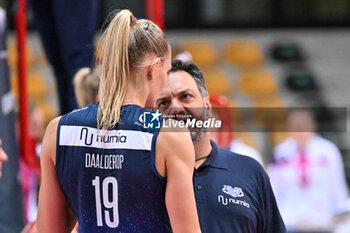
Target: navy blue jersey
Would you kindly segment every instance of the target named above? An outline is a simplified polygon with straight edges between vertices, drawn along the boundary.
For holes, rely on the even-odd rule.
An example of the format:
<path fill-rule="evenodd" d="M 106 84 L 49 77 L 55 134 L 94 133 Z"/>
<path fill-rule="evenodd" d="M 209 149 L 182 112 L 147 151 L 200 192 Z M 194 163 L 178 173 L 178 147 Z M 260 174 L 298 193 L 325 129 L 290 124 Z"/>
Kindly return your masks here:
<path fill-rule="evenodd" d="M 112 232 L 117 233 L 141 232 L 146 233 L 158 233 L 171 232 L 170 225 L 165 203 L 165 195 L 166 181 L 157 171 L 155 165 L 155 148 L 159 129 L 152 129 L 144 128 L 139 116 L 148 110 L 135 105 L 127 105 L 122 107 L 120 121 L 115 128 L 105 131 L 97 130 L 97 114 L 98 104 L 90 105 L 65 115 L 59 120 L 57 135 L 56 171 L 60 186 L 79 222 L 79 232 L 104 233 Z"/>
<path fill-rule="evenodd" d="M 274 195 L 267 174 L 259 163 L 250 157 L 239 155 L 229 151 L 218 148 L 214 142 L 211 142 L 212 146 L 212 150 L 210 156 L 207 161 L 194 171 L 194 187 L 199 218 L 201 229 L 203 233 L 282 233 L 286 232 L 285 227 L 276 204 Z"/>

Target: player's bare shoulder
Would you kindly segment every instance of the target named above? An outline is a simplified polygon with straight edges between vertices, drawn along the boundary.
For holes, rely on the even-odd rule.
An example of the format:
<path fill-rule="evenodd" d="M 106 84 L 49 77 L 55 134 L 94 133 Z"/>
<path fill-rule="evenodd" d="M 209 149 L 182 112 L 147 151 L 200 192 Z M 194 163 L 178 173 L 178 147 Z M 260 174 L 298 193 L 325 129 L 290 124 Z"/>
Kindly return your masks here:
<path fill-rule="evenodd" d="M 186 127 L 182 127 L 172 123 L 172 126 L 168 128 L 161 128 L 158 138 L 156 148 L 157 160 L 160 159 L 164 161 L 164 164 L 168 164 L 172 163 L 176 161 L 182 161 L 189 164 L 194 165 L 194 147 L 188 130 Z M 173 119 L 168 121 L 174 121 Z"/>
<path fill-rule="evenodd" d="M 53 161 L 55 161 L 56 152 L 55 154 L 56 149 L 57 131 L 58 124 L 61 118 L 61 116 L 59 116 L 50 121 L 50 122 L 47 127 L 45 133 L 42 146 L 41 157 L 44 157 L 49 158 Z"/>
<path fill-rule="evenodd" d="M 162 144 L 162 147 L 167 147 L 165 148 L 171 149 L 175 147 L 190 145 L 193 146 L 192 143 L 189 131 L 187 128 L 182 126 L 183 125 L 178 124 L 177 125 L 178 121 L 172 119 L 169 119 L 165 120 L 163 125 L 160 131 L 159 136 L 160 144 Z"/>

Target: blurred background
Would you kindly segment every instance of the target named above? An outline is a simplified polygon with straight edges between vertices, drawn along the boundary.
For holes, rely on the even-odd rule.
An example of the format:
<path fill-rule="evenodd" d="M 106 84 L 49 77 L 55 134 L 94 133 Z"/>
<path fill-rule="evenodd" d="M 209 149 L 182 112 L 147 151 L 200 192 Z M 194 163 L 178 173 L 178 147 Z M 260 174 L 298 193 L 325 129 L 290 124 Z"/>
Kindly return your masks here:
<path fill-rule="evenodd" d="M 331 132 L 323 130 L 320 134 L 338 147 L 341 153 L 347 183 L 350 184 L 350 136 L 349 129 L 350 117 L 346 114 L 349 108 L 350 92 L 350 0 L 306 0 L 302 1 L 288 0 L 191 0 L 164 0 L 164 11 L 165 29 L 172 46 L 173 57 L 184 50 L 192 54 L 193 60 L 203 71 L 210 94 L 225 98 L 229 106 L 237 108 L 233 113 L 239 116 L 240 108 L 258 108 L 267 107 L 280 109 L 311 106 L 316 108 L 315 116 L 317 120 L 324 120 L 335 126 L 339 118 L 336 112 L 340 109 L 347 124 L 340 127 L 334 126 Z M 36 137 L 40 139 L 47 123 L 60 112 L 54 74 L 47 60 L 35 24 L 31 1 L 27 1 L 27 18 L 28 34 L 26 51 L 27 77 L 30 115 L 34 125 Z M 276 132 L 267 119 L 256 116 L 254 127 L 242 126 L 230 138 L 237 138 L 260 153 L 263 163 L 267 167 L 272 158 L 273 148 L 280 143 L 288 136 L 286 132 Z M 18 6 L 16 1 L 0 0 L 0 6 L 7 11 L 7 47 L 11 89 L 16 101 L 19 94 L 18 86 L 16 37 L 15 33 L 14 14 Z M 145 18 L 145 2 L 141 0 L 99 0 L 98 5 L 98 16 L 96 40 L 109 13 L 116 9 L 129 8 L 137 18 Z M 244 124 L 244 115 L 231 120 L 231 125 Z M 27 221 L 33 221 L 35 215 L 27 214 Z"/>

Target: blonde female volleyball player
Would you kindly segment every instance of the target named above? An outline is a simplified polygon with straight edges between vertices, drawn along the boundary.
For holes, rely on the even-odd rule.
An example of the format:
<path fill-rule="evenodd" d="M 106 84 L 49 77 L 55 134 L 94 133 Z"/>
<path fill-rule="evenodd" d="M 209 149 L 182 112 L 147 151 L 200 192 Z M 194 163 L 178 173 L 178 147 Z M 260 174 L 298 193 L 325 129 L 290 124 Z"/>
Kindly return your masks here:
<path fill-rule="evenodd" d="M 79 232 L 124 232 L 147 232 L 151 233 L 172 232 L 200 232 L 192 185 L 192 177 L 194 162 L 194 149 L 188 132 L 165 132 L 161 126 L 162 122 L 158 114 L 150 112 L 144 108 L 152 107 L 158 94 L 166 82 L 168 72 L 171 68 L 171 55 L 169 43 L 164 33 L 150 20 L 136 20 L 130 11 L 122 10 L 112 20 L 102 36 L 102 59 L 99 95 L 100 102 L 94 105 L 89 105 L 53 120 L 46 130 L 42 148 L 42 183 L 39 196 L 39 208 L 37 224 L 39 232 L 61 233 L 70 231 L 75 223 L 73 216 L 79 221 Z M 146 120 L 156 124 L 144 124 Z"/>

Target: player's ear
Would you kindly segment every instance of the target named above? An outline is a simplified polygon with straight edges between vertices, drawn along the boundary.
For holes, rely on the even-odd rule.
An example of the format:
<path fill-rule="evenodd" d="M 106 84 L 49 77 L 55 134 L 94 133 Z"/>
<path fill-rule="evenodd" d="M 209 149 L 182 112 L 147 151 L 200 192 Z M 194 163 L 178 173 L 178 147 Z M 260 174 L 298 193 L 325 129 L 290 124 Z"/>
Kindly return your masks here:
<path fill-rule="evenodd" d="M 158 57 L 152 64 L 147 67 L 147 80 L 151 80 L 155 78 L 157 73 L 156 73 L 161 63 L 160 59 Z"/>
<path fill-rule="evenodd" d="M 155 73 L 155 67 L 153 63 L 151 66 L 150 64 L 147 68 L 147 80 L 151 80 L 154 79 Z"/>

